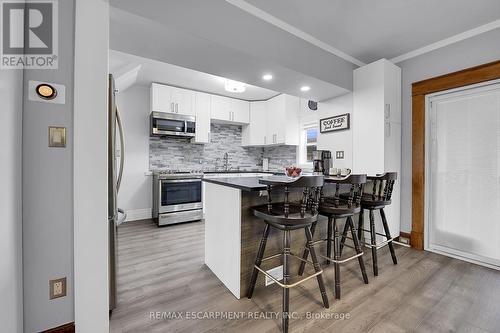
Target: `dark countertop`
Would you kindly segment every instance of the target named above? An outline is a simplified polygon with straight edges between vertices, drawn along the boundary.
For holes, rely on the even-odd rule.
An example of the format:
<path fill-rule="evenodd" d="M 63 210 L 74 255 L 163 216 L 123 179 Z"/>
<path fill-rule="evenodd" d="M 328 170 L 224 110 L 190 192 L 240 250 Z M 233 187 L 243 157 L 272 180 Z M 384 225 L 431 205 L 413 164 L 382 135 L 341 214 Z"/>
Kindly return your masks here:
<path fill-rule="evenodd" d="M 216 184 L 235 188 L 246 191 L 259 191 L 267 189 L 266 185 L 259 183 L 259 180 L 265 177 L 223 177 L 221 178 L 203 178 L 202 181 L 208 182 Z M 293 179 L 288 178 L 284 176 L 278 175 L 274 175 L 270 172 L 269 177 L 265 176 L 267 178 L 274 179 L 284 183 L 293 182 Z M 325 178 L 325 183 L 331 183 L 329 182 L 340 183 L 348 177 L 338 177 L 330 176 Z"/>
<path fill-rule="evenodd" d="M 260 184 L 258 181 L 264 177 L 229 177 L 227 178 L 203 178 L 202 181 L 235 188 L 246 191 L 257 191 L 266 190 L 266 185 Z"/>
<path fill-rule="evenodd" d="M 275 174 L 276 172 L 271 171 L 253 170 L 230 170 L 228 171 L 205 171 L 202 173 L 207 174 L 223 174 L 244 173 L 260 173 Z"/>

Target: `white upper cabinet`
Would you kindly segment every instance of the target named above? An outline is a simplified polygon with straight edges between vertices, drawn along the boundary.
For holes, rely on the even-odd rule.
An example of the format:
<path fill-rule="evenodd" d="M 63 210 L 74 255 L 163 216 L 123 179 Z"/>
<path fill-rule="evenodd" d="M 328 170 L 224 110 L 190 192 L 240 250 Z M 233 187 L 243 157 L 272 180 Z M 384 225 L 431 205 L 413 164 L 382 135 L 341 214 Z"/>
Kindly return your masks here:
<path fill-rule="evenodd" d="M 209 94 L 199 92 L 195 92 L 194 109 L 195 109 L 196 123 L 195 136 L 192 140 L 193 143 L 210 143 L 210 134 L 211 112 L 211 95 Z"/>
<path fill-rule="evenodd" d="M 231 110 L 231 106 L 230 99 L 225 97 L 216 95 L 212 95 L 211 102 L 211 119 L 215 120 L 230 122 L 232 117 Z"/>
<path fill-rule="evenodd" d="M 194 96 L 194 92 L 189 90 L 153 83 L 151 84 L 151 109 L 152 111 L 173 113 L 187 115 L 195 115 L 193 104 Z"/>
<path fill-rule="evenodd" d="M 385 158 L 389 151 L 386 147 L 392 145 L 391 141 L 401 145 L 400 129 L 401 125 L 401 69 L 385 59 L 377 61 L 354 70 L 353 93 L 353 112 L 355 119 L 353 123 L 353 172 L 364 173 L 371 175 L 388 171 L 399 171 L 400 165 L 387 163 L 388 159 Z M 399 154 L 395 160 L 400 161 Z"/>
<path fill-rule="evenodd" d="M 241 100 L 220 96 L 214 95 L 212 96 L 211 111 L 211 118 L 216 122 L 238 124 L 249 124 L 250 120 L 249 111 L 249 102 Z"/>
<path fill-rule="evenodd" d="M 250 102 L 250 125 L 243 127 L 242 140 L 242 146 L 248 146 L 281 145 L 299 145 L 299 116 L 300 102 L 299 98 L 293 96 L 282 94 L 266 101 L 258 102 Z"/>
<path fill-rule="evenodd" d="M 299 116 L 300 102 L 299 98 L 285 94 L 281 94 L 267 101 L 267 115 L 266 145 L 299 145 Z"/>
<path fill-rule="evenodd" d="M 170 86 L 160 85 L 161 84 L 152 83 L 150 90 L 151 96 L 151 111 L 175 113 L 175 106 L 173 102 L 172 104 L 171 88 Z"/>
<path fill-rule="evenodd" d="M 250 102 L 250 123 L 248 126 L 244 126 L 242 130 L 242 146 L 261 146 L 266 144 L 267 126 L 267 101 L 258 101 L 256 102 Z"/>
<path fill-rule="evenodd" d="M 194 102 L 194 92 L 190 90 L 183 89 L 174 87 L 172 87 L 172 100 L 175 104 L 175 112 L 179 114 L 190 115 L 195 115 L 195 111 L 193 106 Z"/>
<path fill-rule="evenodd" d="M 232 121 L 236 123 L 245 124 L 249 124 L 250 122 L 250 117 L 249 110 L 250 106 L 248 101 L 246 101 L 235 99 L 231 99 L 231 110 L 233 113 L 233 117 Z"/>

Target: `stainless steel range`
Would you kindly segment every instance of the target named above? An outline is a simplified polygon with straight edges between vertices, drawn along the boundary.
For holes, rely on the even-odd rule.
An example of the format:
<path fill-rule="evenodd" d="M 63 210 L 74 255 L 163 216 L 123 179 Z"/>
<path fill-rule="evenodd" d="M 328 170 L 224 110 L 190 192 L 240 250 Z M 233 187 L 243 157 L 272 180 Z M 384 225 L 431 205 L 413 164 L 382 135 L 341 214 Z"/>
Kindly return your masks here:
<path fill-rule="evenodd" d="M 204 173 L 198 172 L 163 171 L 153 173 L 153 217 L 157 222 L 159 226 L 191 221 L 200 220 L 203 218 L 202 201 L 202 185 L 201 180 Z"/>

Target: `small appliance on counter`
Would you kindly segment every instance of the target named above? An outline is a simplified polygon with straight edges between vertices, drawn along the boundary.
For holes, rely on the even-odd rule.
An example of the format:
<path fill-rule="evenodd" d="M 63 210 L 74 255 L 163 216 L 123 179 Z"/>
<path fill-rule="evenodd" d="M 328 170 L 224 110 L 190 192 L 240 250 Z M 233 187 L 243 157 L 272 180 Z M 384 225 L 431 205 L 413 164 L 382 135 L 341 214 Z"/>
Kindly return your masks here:
<path fill-rule="evenodd" d="M 332 161 L 332 156 L 331 151 L 325 150 L 324 151 L 323 149 L 322 154 L 323 173 L 323 174 L 327 176 L 330 175 L 330 170 L 333 166 Z"/>
<path fill-rule="evenodd" d="M 313 169 L 314 173 L 324 174 L 325 175 L 329 175 L 329 171 L 332 166 L 331 151 L 325 150 L 315 150 L 317 151 L 313 151 Z"/>
<path fill-rule="evenodd" d="M 329 175 L 330 171 L 330 168 L 332 168 L 332 164 L 331 151 L 327 150 L 315 150 L 317 151 L 313 151 L 313 169 L 314 173 L 319 174 Z"/>
<path fill-rule="evenodd" d="M 203 219 L 202 188 L 202 183 L 203 173 L 199 172 L 181 171 L 171 171 L 162 171 L 153 173 L 153 217 L 159 226 L 199 220 Z"/>

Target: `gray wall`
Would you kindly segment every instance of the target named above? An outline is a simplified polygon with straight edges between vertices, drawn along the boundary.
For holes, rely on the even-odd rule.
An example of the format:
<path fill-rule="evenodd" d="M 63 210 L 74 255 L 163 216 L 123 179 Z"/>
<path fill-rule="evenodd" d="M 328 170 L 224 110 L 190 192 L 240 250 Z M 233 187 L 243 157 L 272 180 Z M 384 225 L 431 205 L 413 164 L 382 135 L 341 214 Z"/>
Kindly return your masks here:
<path fill-rule="evenodd" d="M 0 331 L 17 333 L 23 331 L 22 284 L 22 230 L 21 207 L 21 146 L 22 140 L 21 136 L 22 122 L 22 82 L 23 74 L 22 70 L 0 70 L 0 123 L 2 127 L 0 134 L 0 141 L 1 145 L 0 154 L 0 250 L 1 257 L 0 264 Z"/>
<path fill-rule="evenodd" d="M 401 215 L 401 231 L 406 232 L 411 231 L 411 197 L 412 179 L 411 173 L 412 165 L 412 129 L 411 84 L 414 82 L 471 67 L 500 59 L 500 29 L 494 30 L 449 46 L 397 64 L 402 68 L 402 174 Z"/>
<path fill-rule="evenodd" d="M 38 332 L 74 321 L 73 272 L 73 151 L 72 147 L 74 42 L 74 1 L 59 1 L 59 70 L 26 70 L 24 77 L 23 149 L 23 245 L 24 289 L 24 332 Z M 66 85 L 66 103 L 63 105 L 28 101 L 27 86 L 29 80 L 47 81 Z M 48 129 L 50 125 L 67 127 L 68 135 L 66 148 L 48 148 Z M 49 280 L 67 276 L 67 296 L 49 301 Z"/>

